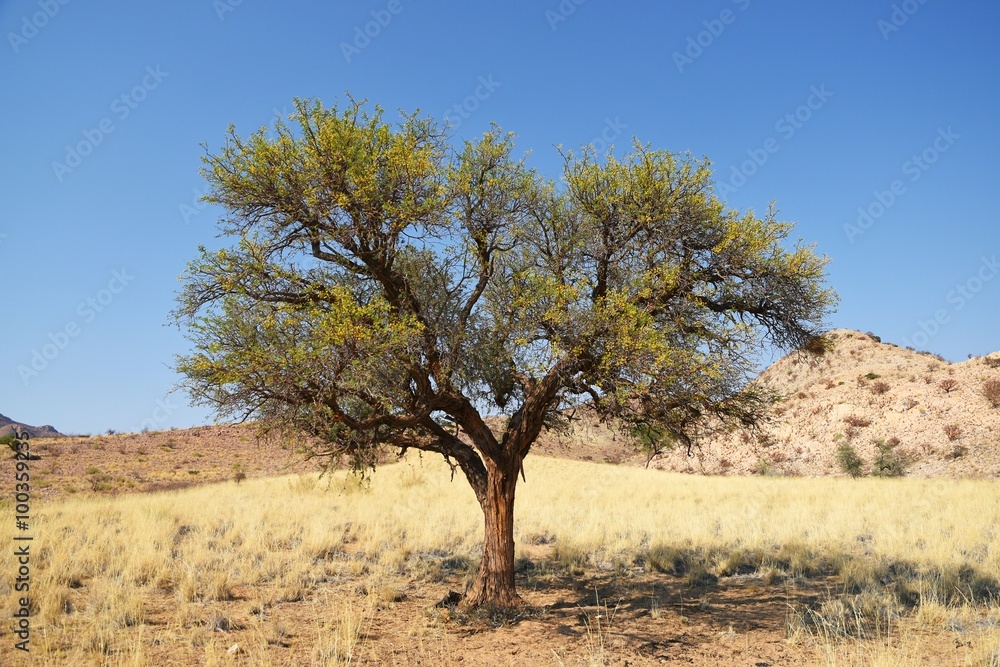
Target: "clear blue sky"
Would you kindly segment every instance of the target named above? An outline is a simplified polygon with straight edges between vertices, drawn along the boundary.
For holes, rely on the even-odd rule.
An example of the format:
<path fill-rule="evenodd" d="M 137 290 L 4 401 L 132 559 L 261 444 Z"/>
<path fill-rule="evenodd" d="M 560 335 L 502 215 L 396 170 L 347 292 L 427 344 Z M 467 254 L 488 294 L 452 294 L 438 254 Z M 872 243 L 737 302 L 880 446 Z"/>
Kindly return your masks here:
<path fill-rule="evenodd" d="M 3 80 L 0 249 L 5 260 L 0 282 L 4 321 L 0 350 L 0 413 L 31 424 L 49 423 L 70 434 L 196 425 L 212 418 L 169 390 L 179 380 L 170 369 L 174 355 L 187 349 L 182 333 L 167 325 L 180 274 L 200 243 L 215 245 L 215 209 L 195 210 L 202 143 L 216 150 L 230 122 L 246 135 L 289 109 L 295 96 L 343 102 L 345 91 L 391 109 L 415 110 L 457 122 L 456 139 L 472 137 L 494 120 L 517 134 L 534 167 L 556 178 L 560 161 L 554 147 L 611 140 L 623 148 L 633 135 L 658 147 L 710 157 L 729 205 L 761 211 L 774 199 L 783 218 L 799 223 L 794 233 L 831 257 L 830 280 L 843 299 L 830 325 L 873 331 L 887 340 L 937 352 L 954 361 L 1000 349 L 1000 231 L 996 209 L 1000 5 L 966 0 L 804 2 L 748 0 L 608 3 L 595 0 L 524 2 L 264 2 L 260 0 L 180 0 L 174 3 L 0 0 L 0 70 Z"/>

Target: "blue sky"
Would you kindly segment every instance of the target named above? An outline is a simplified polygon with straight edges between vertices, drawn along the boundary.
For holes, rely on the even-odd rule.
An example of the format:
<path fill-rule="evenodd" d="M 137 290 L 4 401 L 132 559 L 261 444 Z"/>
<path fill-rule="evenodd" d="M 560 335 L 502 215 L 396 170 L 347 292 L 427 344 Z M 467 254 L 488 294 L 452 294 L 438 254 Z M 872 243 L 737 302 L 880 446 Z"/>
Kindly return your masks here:
<path fill-rule="evenodd" d="M 454 123 L 456 140 L 476 136 L 493 120 L 516 133 L 533 166 L 551 177 L 559 176 L 558 146 L 611 142 L 624 149 L 633 135 L 658 147 L 713 160 L 719 190 L 731 206 L 764 211 L 772 199 L 800 237 L 831 257 L 830 282 L 843 299 L 830 325 L 873 331 L 887 341 L 937 352 L 954 361 L 1000 349 L 1000 234 L 994 201 L 1000 138 L 997 128 L 1000 5 L 967 1 L 920 0 L 817 3 L 735 0 L 609 3 L 589 1 L 435 3 L 406 0 L 355 2 L 188 0 L 166 3 L 0 0 L 0 68 L 6 99 L 0 110 L 4 139 L 0 175 L 5 197 L 0 214 L 0 295 L 5 316 L 0 351 L 0 413 L 30 424 L 50 423 L 68 434 L 210 423 L 211 415 L 170 390 L 178 380 L 171 368 L 173 356 L 188 349 L 181 332 L 167 325 L 180 274 L 200 243 L 215 245 L 217 210 L 199 204 L 201 144 L 217 149 L 230 122 L 244 135 L 290 111 L 293 97 L 318 97 L 328 104 L 344 101 L 346 91 L 389 109 L 419 110 Z"/>

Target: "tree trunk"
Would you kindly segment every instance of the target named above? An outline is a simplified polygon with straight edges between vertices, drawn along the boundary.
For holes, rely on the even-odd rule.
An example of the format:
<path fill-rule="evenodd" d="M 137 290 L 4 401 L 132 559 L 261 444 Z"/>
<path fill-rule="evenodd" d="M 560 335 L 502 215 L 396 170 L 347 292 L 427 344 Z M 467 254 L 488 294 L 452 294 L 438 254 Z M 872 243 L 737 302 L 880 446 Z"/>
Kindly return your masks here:
<path fill-rule="evenodd" d="M 491 463 L 487 463 L 488 472 L 485 492 L 480 501 L 484 513 L 485 527 L 483 554 L 476 580 L 466 596 L 465 603 L 470 606 L 512 607 L 521 605 L 522 601 L 515 589 L 513 528 L 515 491 L 517 480 L 517 466 L 505 466 L 505 470 Z"/>

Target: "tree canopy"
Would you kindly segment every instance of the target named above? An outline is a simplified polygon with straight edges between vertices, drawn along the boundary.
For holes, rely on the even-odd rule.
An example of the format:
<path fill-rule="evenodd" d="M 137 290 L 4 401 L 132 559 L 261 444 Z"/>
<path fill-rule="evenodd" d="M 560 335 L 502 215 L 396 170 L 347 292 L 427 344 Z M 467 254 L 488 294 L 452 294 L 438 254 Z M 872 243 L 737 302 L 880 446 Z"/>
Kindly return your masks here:
<path fill-rule="evenodd" d="M 824 284 L 826 261 L 806 245 L 785 246 L 792 224 L 778 221 L 772 209 L 762 216 L 730 209 L 714 194 L 709 163 L 634 142 L 626 156 L 598 155 L 590 148 L 565 153 L 562 179 L 545 178 L 515 156 L 514 137 L 495 126 L 480 137 L 455 147 L 435 120 L 411 113 L 389 123 L 381 109 L 353 101 L 341 109 L 298 99 L 294 119 L 241 138 L 231 126 L 222 148 L 204 158 L 209 201 L 225 209 L 218 229 L 233 243 L 215 252 L 203 248 L 184 274 L 176 319 L 188 328 L 194 350 L 177 361 L 191 394 L 226 417 L 250 418 L 308 433 L 330 454 L 348 454 L 358 466 L 370 465 L 383 446 L 437 452 L 463 472 L 484 510 L 486 528 L 480 573 L 467 598 L 471 604 L 515 605 L 512 534 L 514 491 L 522 462 L 543 427 L 557 422 L 565 408 L 588 401 L 596 412 L 655 444 L 690 443 L 707 424 L 756 425 L 766 414 L 771 396 L 748 382 L 762 343 L 795 350 L 815 341 L 836 297 Z M 489 416 L 504 416 L 502 429 L 490 430 Z"/>

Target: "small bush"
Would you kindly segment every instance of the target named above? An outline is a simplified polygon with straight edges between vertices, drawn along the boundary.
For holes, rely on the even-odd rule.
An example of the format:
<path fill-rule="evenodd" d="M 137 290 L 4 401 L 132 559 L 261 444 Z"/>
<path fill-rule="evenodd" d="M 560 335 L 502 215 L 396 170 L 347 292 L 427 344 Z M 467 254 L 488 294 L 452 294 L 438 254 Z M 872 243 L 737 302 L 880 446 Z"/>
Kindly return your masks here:
<path fill-rule="evenodd" d="M 960 438 L 962 434 L 962 430 L 958 425 L 954 424 L 944 425 L 943 429 L 944 433 L 948 439 L 949 442 L 952 442 Z"/>
<path fill-rule="evenodd" d="M 982 357 L 984 364 L 991 368 L 1000 368 L 1000 356 L 994 357 L 990 356 Z"/>
<path fill-rule="evenodd" d="M 994 408 L 1000 407 L 1000 380 L 990 380 L 983 383 L 981 390 L 981 393 Z"/>
<path fill-rule="evenodd" d="M 901 477 L 905 475 L 908 462 L 905 456 L 895 451 L 895 444 L 881 440 L 874 441 L 877 453 L 872 465 L 872 475 L 878 477 Z"/>
<path fill-rule="evenodd" d="M 5 445 L 9 447 L 11 451 L 16 453 L 19 451 L 18 446 L 18 442 L 17 438 L 13 435 L 8 435 L 0 438 L 0 445 Z"/>
<path fill-rule="evenodd" d="M 949 451 L 944 454 L 944 458 L 947 460 L 955 460 L 964 457 L 967 453 L 968 450 L 966 446 L 958 444 L 956 444 Z"/>
<path fill-rule="evenodd" d="M 849 415 L 842 420 L 849 425 L 858 428 L 870 426 L 871 422 L 870 420 L 865 418 L 854 415 Z"/>
<path fill-rule="evenodd" d="M 834 349 L 833 338 L 825 335 L 817 335 L 809 338 L 800 349 L 803 352 L 816 356 L 822 356 Z"/>
<path fill-rule="evenodd" d="M 838 446 L 836 453 L 837 462 L 843 472 L 853 478 L 858 478 L 864 475 L 863 467 L 864 463 L 854 447 L 846 441 Z"/>
<path fill-rule="evenodd" d="M 883 381 L 879 381 L 872 385 L 871 390 L 874 394 L 879 395 L 887 393 L 891 388 L 889 384 Z"/>
<path fill-rule="evenodd" d="M 947 394 L 949 394 L 958 387 L 958 382 L 952 378 L 946 378 L 938 383 L 938 386 Z"/>
<path fill-rule="evenodd" d="M 868 372 L 864 377 L 869 380 L 873 380 L 877 379 L 881 376 L 873 372 Z"/>

